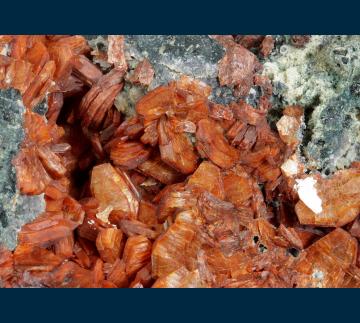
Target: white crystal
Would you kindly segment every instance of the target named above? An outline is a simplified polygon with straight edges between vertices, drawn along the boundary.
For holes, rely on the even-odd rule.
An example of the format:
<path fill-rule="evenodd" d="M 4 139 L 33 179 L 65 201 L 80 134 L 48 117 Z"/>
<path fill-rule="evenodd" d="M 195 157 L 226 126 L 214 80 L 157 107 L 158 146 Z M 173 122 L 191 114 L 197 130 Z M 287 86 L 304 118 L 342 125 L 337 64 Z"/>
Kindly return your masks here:
<path fill-rule="evenodd" d="M 292 159 L 289 159 L 281 165 L 281 169 L 284 173 L 285 175 L 291 177 L 289 176 L 297 175 L 298 173 L 298 165 L 297 161 Z"/>
<path fill-rule="evenodd" d="M 322 201 L 318 194 L 317 189 L 316 191 L 315 185 L 317 181 L 312 177 L 308 177 L 304 179 L 298 179 L 296 180 L 295 189 L 298 193 L 300 200 L 309 208 L 315 213 L 317 214 L 322 212 Z"/>

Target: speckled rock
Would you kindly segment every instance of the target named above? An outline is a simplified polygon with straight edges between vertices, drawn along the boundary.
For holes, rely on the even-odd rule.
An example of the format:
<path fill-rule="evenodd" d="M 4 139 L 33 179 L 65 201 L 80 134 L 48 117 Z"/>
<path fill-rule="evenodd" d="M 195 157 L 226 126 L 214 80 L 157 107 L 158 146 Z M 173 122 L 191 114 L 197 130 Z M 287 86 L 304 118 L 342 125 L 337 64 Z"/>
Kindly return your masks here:
<path fill-rule="evenodd" d="M 206 81 L 214 86 L 217 86 L 216 82 L 217 74 L 217 64 L 224 54 L 224 49 L 216 41 L 211 39 L 207 36 L 195 35 L 186 36 L 150 35 L 126 36 L 126 42 L 128 55 L 137 60 L 141 60 L 147 57 L 155 69 L 155 78 L 151 85 L 151 89 L 179 77 L 179 75 L 184 74 Z"/>
<path fill-rule="evenodd" d="M 351 162 L 360 159 L 360 121 L 359 117 L 360 109 L 360 97 L 353 96 L 348 89 L 340 95 L 330 100 L 325 104 L 320 106 L 315 109 L 309 122 L 308 127 L 311 132 L 311 138 L 309 142 L 305 143 L 303 150 L 304 154 L 307 159 L 309 167 L 321 170 L 326 176 L 337 169 L 341 169 L 350 166 Z"/>
<path fill-rule="evenodd" d="M 305 126 L 301 151 L 309 169 L 318 170 L 327 175 L 338 169 L 347 168 L 353 160 L 360 160 L 360 122 L 359 118 L 360 94 L 360 36 L 312 36 L 310 41 L 302 48 L 298 48 L 292 45 L 289 37 L 283 36 L 277 36 L 276 46 L 268 61 L 264 63 L 264 72 L 272 81 L 274 92 L 272 116 L 278 117 L 282 108 L 289 104 L 301 104 L 305 109 Z"/>
<path fill-rule="evenodd" d="M 22 103 L 20 94 L 13 88 L 8 90 L 0 90 L 0 185 L 0 243 L 11 249 L 15 249 L 17 238 L 17 233 L 22 225 L 34 219 L 38 214 L 44 210 L 45 205 L 43 196 L 25 196 L 20 194 L 16 187 L 16 179 L 15 170 L 11 163 L 17 152 L 24 136 L 24 132 L 22 127 L 24 107 Z"/>
<path fill-rule="evenodd" d="M 211 99 L 220 103 L 227 103 L 234 100 L 232 89 L 225 86 L 221 87 L 218 81 L 218 63 L 224 55 L 225 49 L 215 40 L 206 35 L 127 35 L 125 38 L 125 48 L 127 60 L 130 69 L 134 69 L 140 61 L 147 58 L 153 67 L 155 72 L 155 76 L 148 89 L 149 90 L 178 78 L 184 74 L 204 81 L 213 87 L 213 93 Z M 134 99 L 140 91 L 138 89 L 132 90 L 134 85 L 126 85 L 117 101 L 120 110 L 129 115 L 133 115 L 133 103 Z M 107 36 L 86 36 L 94 52 L 102 51 L 106 53 L 107 47 Z M 105 71 L 109 66 L 96 58 L 93 60 Z M 126 99 L 128 102 L 128 106 L 123 106 Z"/>

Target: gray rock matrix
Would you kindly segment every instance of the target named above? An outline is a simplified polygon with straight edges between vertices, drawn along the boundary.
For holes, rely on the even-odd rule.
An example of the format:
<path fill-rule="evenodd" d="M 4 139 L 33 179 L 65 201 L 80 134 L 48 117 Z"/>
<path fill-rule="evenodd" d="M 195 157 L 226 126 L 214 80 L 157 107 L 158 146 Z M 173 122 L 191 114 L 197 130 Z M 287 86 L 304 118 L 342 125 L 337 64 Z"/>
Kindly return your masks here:
<path fill-rule="evenodd" d="M 42 195 L 38 196 L 25 196 L 20 194 L 16 187 L 16 177 L 15 170 L 12 164 L 12 160 L 17 154 L 20 145 L 24 137 L 23 122 L 23 117 L 24 109 L 19 92 L 13 89 L 7 90 L 0 90 L 0 243 L 11 249 L 15 249 L 17 238 L 17 234 L 22 225 L 31 221 L 40 213 L 44 210 L 44 199 Z"/>
<path fill-rule="evenodd" d="M 288 104 L 299 104 L 305 108 L 305 127 L 301 151 L 309 169 L 321 171 L 324 175 L 328 175 L 337 170 L 349 167 L 352 161 L 360 160 L 360 36 L 332 36 L 312 36 L 310 42 L 303 48 L 296 48 L 290 45 L 285 36 L 277 37 L 277 44 L 270 58 L 264 65 L 264 72 L 272 81 L 274 89 L 274 109 L 281 109 Z"/>

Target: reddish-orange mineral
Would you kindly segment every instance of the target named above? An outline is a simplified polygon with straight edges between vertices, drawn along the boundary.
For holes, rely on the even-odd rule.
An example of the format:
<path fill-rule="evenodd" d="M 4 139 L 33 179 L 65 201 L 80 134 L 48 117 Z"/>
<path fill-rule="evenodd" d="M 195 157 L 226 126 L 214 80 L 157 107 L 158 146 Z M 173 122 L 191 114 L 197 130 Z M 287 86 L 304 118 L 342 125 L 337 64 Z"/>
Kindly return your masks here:
<path fill-rule="evenodd" d="M 154 75 L 154 71 L 148 59 L 144 59 L 143 61 L 139 62 L 134 71 L 133 75 L 130 76 L 130 81 L 134 83 L 134 84 L 138 84 L 146 86 L 150 85 L 153 79 Z"/>
<path fill-rule="evenodd" d="M 353 221 L 359 215 L 360 209 L 360 169 L 350 169 L 341 171 L 329 178 L 325 179 L 321 178 L 308 177 L 297 180 L 296 188 L 299 194 L 300 201 L 295 205 L 295 210 L 299 219 L 300 223 L 314 225 L 332 227 L 340 227 Z"/>
<path fill-rule="evenodd" d="M 234 147 L 230 146 L 225 137 L 223 133 L 223 129 L 219 124 L 212 120 L 208 119 L 203 119 L 198 122 L 198 128 L 196 134 L 196 146 L 199 153 L 202 157 L 208 158 L 215 164 L 222 168 L 229 168 L 233 166 L 238 158 L 239 153 Z"/>
<path fill-rule="evenodd" d="M 109 35 L 108 38 L 109 43 L 108 54 L 107 52 L 108 58 L 108 62 L 121 70 L 126 71 L 127 68 L 127 64 L 125 56 L 125 41 L 124 36 L 120 35 Z"/>
<path fill-rule="evenodd" d="M 262 42 L 260 46 L 260 53 L 261 53 L 263 57 L 265 57 L 269 56 L 274 47 L 274 40 L 272 36 L 266 36 Z"/>
<path fill-rule="evenodd" d="M 250 89 L 253 84 L 254 73 L 259 69 L 260 65 L 255 55 L 244 47 L 240 45 L 235 44 L 228 47 L 226 54 L 219 64 L 219 80 L 221 85 L 231 85 L 237 87 L 240 95 L 243 96 L 247 95 Z"/>
<path fill-rule="evenodd" d="M 351 237 L 348 233 L 341 229 L 336 229 L 309 247 L 301 257 L 300 261 L 296 265 L 296 270 L 299 277 L 296 281 L 298 287 L 342 287 L 351 266 L 355 266 L 357 254 L 358 243 L 356 239 Z"/>
<path fill-rule="evenodd" d="M 94 62 L 86 39 L 80 36 L 65 36 L 20 35 L 0 37 L 0 88 L 17 88 L 22 95 L 25 107 L 24 120 L 25 137 L 14 162 L 19 193 L 31 195 L 44 194 L 46 209 L 33 221 L 23 226 L 18 235 L 18 244 L 13 253 L 0 246 L 0 287 L 76 287 L 97 288 L 266 287 L 360 287 L 360 276 L 358 242 L 360 235 L 360 172 L 359 163 L 326 177 L 315 171 L 308 173 L 300 153 L 304 110 L 299 106 L 285 107 L 274 131 L 267 122 L 267 113 L 271 106 L 272 86 L 270 80 L 259 73 L 261 66 L 255 52 L 262 61 L 270 54 L 274 45 L 273 37 L 257 35 L 214 36 L 227 50 L 219 65 L 219 80 L 221 85 L 233 88 L 240 99 L 227 105 L 211 102 L 212 88 L 203 82 L 184 75 L 179 78 L 149 91 L 135 103 L 135 113 L 131 118 L 118 110 L 114 104 L 116 96 L 128 86 L 142 86 L 145 92 L 155 76 L 151 63 L 146 58 L 135 67 L 128 60 L 124 35 L 108 36 L 109 47 L 101 56 L 109 68 L 104 74 Z M 260 88 L 261 95 L 256 106 L 250 105 L 245 97 L 253 85 Z M 47 97 L 48 110 L 45 116 L 39 116 L 33 109 Z M 303 46 L 309 38 L 305 36 L 291 36 L 295 46 Z"/>
<path fill-rule="evenodd" d="M 177 133 L 173 130 L 171 125 L 170 120 L 163 116 L 160 120 L 158 126 L 159 142 L 159 146 L 161 158 L 165 163 L 174 168 L 180 172 L 186 174 L 192 173 L 196 169 L 198 157 L 195 152 L 193 145 L 188 137 L 183 133 Z M 184 150 L 186 153 L 184 154 Z"/>
<path fill-rule="evenodd" d="M 104 209 L 109 206 L 111 206 L 115 212 L 123 214 L 124 217 L 136 217 L 137 215 L 139 203 L 131 185 L 130 181 L 124 172 L 115 169 L 112 165 L 107 163 L 99 165 L 93 168 L 91 178 L 91 190 L 95 198 L 99 201 L 100 207 Z"/>

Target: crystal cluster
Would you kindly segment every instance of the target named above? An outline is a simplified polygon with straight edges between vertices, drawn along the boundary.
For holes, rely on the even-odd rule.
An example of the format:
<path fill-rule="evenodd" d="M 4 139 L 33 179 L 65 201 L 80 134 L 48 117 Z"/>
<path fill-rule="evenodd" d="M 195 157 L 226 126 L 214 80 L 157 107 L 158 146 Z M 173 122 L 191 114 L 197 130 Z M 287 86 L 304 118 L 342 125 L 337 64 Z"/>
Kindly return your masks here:
<path fill-rule="evenodd" d="M 285 107 L 276 131 L 270 128 L 266 118 L 271 105 L 272 90 L 270 81 L 260 73 L 262 66 L 252 49 L 264 60 L 275 46 L 271 36 L 214 36 L 227 50 L 219 65 L 219 83 L 230 87 L 239 99 L 227 105 L 211 102 L 212 88 L 203 82 L 185 75 L 148 92 L 136 102 L 135 115 L 126 117 L 114 106 L 115 99 L 128 82 L 143 87 L 145 93 L 155 72 L 147 59 L 134 66 L 128 64 L 124 36 L 109 36 L 107 52 L 102 54 L 90 52 L 86 39 L 80 36 L 0 36 L 0 86 L 18 89 L 23 96 L 25 137 L 14 163 L 20 192 L 29 195 L 45 194 L 46 210 L 33 221 L 24 225 L 18 235 L 18 244 L 15 251 L 0 248 L 0 285 L 6 287 L 137 287 L 358 287 L 360 283 L 358 253 L 360 198 L 360 163 L 326 178 L 316 173 L 307 174 L 298 154 L 304 120 L 303 109 L 299 106 Z M 253 85 L 259 87 L 261 94 L 257 107 L 250 105 L 245 99 Z M 45 98 L 49 106 L 45 116 L 37 115 L 33 110 Z M 110 68 L 105 72 L 94 63 L 101 58 Z"/>

